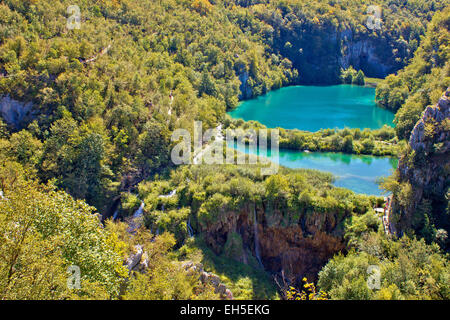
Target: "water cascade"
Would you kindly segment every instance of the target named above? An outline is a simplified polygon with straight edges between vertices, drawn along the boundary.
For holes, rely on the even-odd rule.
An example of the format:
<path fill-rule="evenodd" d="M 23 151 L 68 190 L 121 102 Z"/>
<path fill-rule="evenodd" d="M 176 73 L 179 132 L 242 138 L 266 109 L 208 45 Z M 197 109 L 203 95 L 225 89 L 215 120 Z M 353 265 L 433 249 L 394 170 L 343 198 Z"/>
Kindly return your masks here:
<path fill-rule="evenodd" d="M 177 189 L 172 190 L 168 195 L 159 195 L 159 198 L 170 198 L 176 195 Z"/>
<path fill-rule="evenodd" d="M 255 204 L 254 211 L 254 225 L 255 243 L 255 254 L 258 261 L 261 267 L 264 269 L 264 267 L 261 259 L 260 252 L 259 242 L 258 233 L 258 227 L 256 210 L 256 206 Z"/>
<path fill-rule="evenodd" d="M 190 238 L 194 237 L 193 236 L 193 230 L 190 223 L 190 217 L 187 222 L 187 231 Z"/>

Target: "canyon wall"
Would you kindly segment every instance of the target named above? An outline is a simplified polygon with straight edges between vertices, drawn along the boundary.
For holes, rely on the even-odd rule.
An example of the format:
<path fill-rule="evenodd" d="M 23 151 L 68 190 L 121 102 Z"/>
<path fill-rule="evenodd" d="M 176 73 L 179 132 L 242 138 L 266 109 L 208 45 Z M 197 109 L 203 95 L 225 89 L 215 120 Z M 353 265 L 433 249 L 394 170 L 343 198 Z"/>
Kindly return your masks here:
<path fill-rule="evenodd" d="M 200 228 L 208 245 L 218 254 L 225 254 L 230 258 L 276 274 L 281 275 L 291 282 L 299 281 L 303 276 L 313 281 L 323 265 L 335 254 L 344 248 L 343 237 L 343 222 L 347 215 L 335 213 L 323 213 L 308 211 L 301 213 L 285 212 L 268 203 L 264 202 L 259 204 L 249 203 L 242 209 L 237 212 L 232 211 L 222 212 L 220 219 L 200 224 Z"/>
<path fill-rule="evenodd" d="M 427 107 L 412 131 L 409 142 L 409 150 L 400 158 L 398 172 L 402 190 L 395 195 L 393 204 L 396 215 L 397 229 L 402 232 L 406 232 L 411 229 L 426 237 L 437 236 L 436 229 L 449 231 L 448 193 L 450 172 L 450 87 L 442 96 L 436 105 Z"/>
<path fill-rule="evenodd" d="M 293 65 L 300 72 L 300 84 L 332 84 L 340 82 L 340 70 L 353 66 L 356 70 L 361 69 L 366 76 L 382 78 L 402 68 L 406 60 L 412 56 L 407 43 L 389 41 L 383 37 L 378 37 L 368 34 L 357 34 L 351 29 L 340 31 L 333 28 L 319 29 L 312 26 L 305 29 L 303 25 L 301 28 L 285 29 L 280 29 L 278 39 L 274 42 L 275 50 L 292 61 Z"/>
<path fill-rule="evenodd" d="M 4 121 L 9 125 L 17 129 L 23 128 L 24 123 L 30 121 L 32 118 L 32 103 L 24 103 L 17 101 L 13 99 L 8 96 L 2 96 L 0 99 L 0 114 Z"/>

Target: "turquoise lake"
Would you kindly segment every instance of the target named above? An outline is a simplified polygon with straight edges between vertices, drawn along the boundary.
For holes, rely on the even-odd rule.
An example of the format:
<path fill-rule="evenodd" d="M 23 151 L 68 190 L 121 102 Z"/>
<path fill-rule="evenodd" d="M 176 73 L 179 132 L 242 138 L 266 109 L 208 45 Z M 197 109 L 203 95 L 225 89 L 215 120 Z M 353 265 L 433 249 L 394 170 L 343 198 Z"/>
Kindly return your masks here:
<path fill-rule="evenodd" d="M 382 191 L 376 182 L 378 178 L 389 176 L 398 165 L 398 159 L 389 157 L 377 157 L 365 155 L 356 155 L 340 153 L 326 152 L 302 152 L 287 150 L 279 150 L 279 165 L 291 168 L 315 169 L 332 173 L 335 177 L 334 186 L 341 187 L 349 189 L 357 193 L 381 196 Z M 250 152 L 248 147 L 244 149 L 244 145 L 234 146 L 238 151 L 248 153 Z M 270 150 L 268 150 L 267 158 L 274 161 L 270 154 Z"/>
<path fill-rule="evenodd" d="M 237 108 L 228 113 L 231 117 L 244 119 L 245 121 L 256 120 L 270 128 L 280 127 L 287 129 L 296 129 L 310 131 L 316 131 L 327 128 L 363 128 L 377 129 L 386 124 L 393 126 L 394 114 L 387 110 L 377 107 L 375 103 L 375 88 L 347 85 L 336 85 L 334 86 L 297 86 L 287 87 L 270 92 L 266 95 L 242 102 Z"/>
<path fill-rule="evenodd" d="M 396 158 L 384 157 L 377 157 L 362 155 L 353 155 L 340 153 L 320 152 L 310 153 L 280 150 L 279 157 L 279 161 L 280 165 L 290 168 L 298 168 L 315 169 L 330 172 L 336 177 L 335 186 L 340 187 L 347 188 L 357 193 L 373 195 L 381 195 L 382 191 L 376 182 L 379 177 L 392 175 L 393 170 L 398 166 L 398 161 Z"/>
<path fill-rule="evenodd" d="M 338 85 L 336 86 L 298 86 L 282 88 L 255 99 L 246 101 L 240 104 L 238 108 L 228 113 L 234 118 L 241 118 L 245 120 L 256 120 L 270 128 L 278 127 L 311 131 L 315 131 L 326 128 L 366 128 L 375 129 L 380 128 L 385 124 L 393 126 L 394 114 L 386 110 L 377 107 L 374 102 L 375 94 L 375 88 L 346 85 Z M 376 181 L 381 177 L 390 176 L 398 164 L 398 159 L 389 157 L 380 157 L 328 152 L 304 152 L 288 150 L 279 150 L 279 164 L 289 168 L 315 169 L 332 173 L 336 178 L 334 186 L 347 188 L 357 193 L 373 195 L 383 195 Z M 239 151 L 249 153 L 243 146 L 235 146 Z"/>

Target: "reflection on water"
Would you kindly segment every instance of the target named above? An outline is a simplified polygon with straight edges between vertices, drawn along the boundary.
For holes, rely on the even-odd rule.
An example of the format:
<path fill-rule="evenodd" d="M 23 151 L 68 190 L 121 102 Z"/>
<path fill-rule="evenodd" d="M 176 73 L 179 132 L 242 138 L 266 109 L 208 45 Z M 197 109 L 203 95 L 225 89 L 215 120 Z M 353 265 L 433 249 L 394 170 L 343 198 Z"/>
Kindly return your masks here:
<path fill-rule="evenodd" d="M 382 190 L 380 190 L 376 182 L 378 178 L 391 175 L 393 171 L 398 165 L 398 159 L 389 157 L 379 157 L 364 155 L 354 155 L 341 153 L 325 152 L 301 152 L 289 150 L 280 150 L 279 155 L 279 164 L 286 167 L 291 168 L 316 169 L 322 171 L 330 172 L 336 177 L 335 186 L 347 188 L 357 193 L 376 195 L 382 195 Z M 250 153 L 249 149 L 241 145 L 235 145 L 234 148 L 241 152 Z M 267 157 L 273 160 L 273 158 L 270 154 L 270 150 L 268 150 Z"/>

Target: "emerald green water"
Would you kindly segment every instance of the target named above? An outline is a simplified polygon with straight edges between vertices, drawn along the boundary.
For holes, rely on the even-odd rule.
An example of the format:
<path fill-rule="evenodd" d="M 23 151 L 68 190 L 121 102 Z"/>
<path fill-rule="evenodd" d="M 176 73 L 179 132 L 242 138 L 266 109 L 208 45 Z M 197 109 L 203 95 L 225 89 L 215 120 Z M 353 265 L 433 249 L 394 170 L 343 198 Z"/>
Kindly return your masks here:
<path fill-rule="evenodd" d="M 270 128 L 281 127 L 287 129 L 297 129 L 309 131 L 316 131 L 327 128 L 363 128 L 377 129 L 386 124 L 393 126 L 394 114 L 387 110 L 377 107 L 374 100 L 375 94 L 375 88 L 347 85 L 336 85 L 334 86 L 293 86 L 280 89 L 254 99 L 242 102 L 237 108 L 229 113 L 231 117 L 244 119 L 245 121 L 256 120 Z"/>
<path fill-rule="evenodd" d="M 380 128 L 385 124 L 391 125 L 395 114 L 377 107 L 374 102 L 375 94 L 375 88 L 346 85 L 337 85 L 335 86 L 298 86 L 282 88 L 255 99 L 246 101 L 240 104 L 238 108 L 229 113 L 234 118 L 242 118 L 247 121 L 256 120 L 270 128 L 278 127 L 311 131 L 315 131 L 326 128 L 366 128 L 375 129 Z M 334 186 L 347 188 L 357 193 L 376 195 L 381 195 L 382 191 L 376 182 L 379 177 L 389 176 L 398 164 L 398 160 L 390 157 L 379 157 L 327 152 L 304 152 L 285 150 L 279 150 L 279 164 L 286 167 L 312 169 L 330 172 L 336 177 Z M 247 153 L 250 151 L 242 146 L 233 146 L 239 150 Z"/>
<path fill-rule="evenodd" d="M 384 157 L 377 157 L 362 155 L 353 155 L 340 153 L 320 152 L 309 153 L 284 150 L 280 150 L 279 155 L 279 164 L 291 168 L 298 168 L 313 169 L 330 172 L 336 177 L 335 186 L 349 189 L 357 193 L 373 195 L 381 195 L 382 191 L 376 182 L 379 177 L 391 175 L 393 170 L 398 166 L 398 160 L 394 158 Z"/>
<path fill-rule="evenodd" d="M 279 165 L 291 168 L 315 169 L 332 173 L 336 178 L 334 184 L 335 186 L 349 189 L 357 193 L 372 195 L 382 195 L 382 191 L 376 182 L 379 177 L 391 175 L 393 170 L 398 166 L 398 159 L 389 157 L 377 157 L 365 155 L 356 155 L 340 153 L 326 152 L 300 152 L 288 150 L 279 150 Z M 241 145 L 233 146 L 240 152 L 250 153 L 249 147 L 245 148 Z M 272 156 L 269 149 L 266 157 L 275 162 L 276 158 Z"/>

